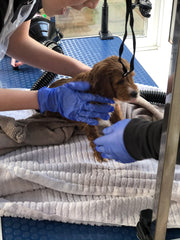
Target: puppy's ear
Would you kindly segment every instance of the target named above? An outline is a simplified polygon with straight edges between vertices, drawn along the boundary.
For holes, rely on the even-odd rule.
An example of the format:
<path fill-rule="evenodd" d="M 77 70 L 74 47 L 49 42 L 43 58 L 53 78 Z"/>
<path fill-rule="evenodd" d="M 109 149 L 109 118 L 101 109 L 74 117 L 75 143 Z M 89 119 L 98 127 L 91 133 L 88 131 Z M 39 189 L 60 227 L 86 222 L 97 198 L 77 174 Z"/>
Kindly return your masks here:
<path fill-rule="evenodd" d="M 114 92 L 113 86 L 112 83 L 112 72 L 109 68 L 111 67 L 106 65 L 108 64 L 107 63 L 103 61 L 94 65 L 93 69 L 91 71 L 91 89 L 94 94 L 98 94 L 109 98 L 113 98 L 115 93 Z"/>
<path fill-rule="evenodd" d="M 98 63 L 94 65 L 91 71 L 91 78 L 90 76 L 91 81 L 92 91 L 97 94 L 101 94 L 103 96 L 111 98 L 116 97 L 116 95 L 118 84 L 121 84 L 123 75 L 124 73 L 122 64 L 119 61 L 117 56 L 111 56 Z"/>

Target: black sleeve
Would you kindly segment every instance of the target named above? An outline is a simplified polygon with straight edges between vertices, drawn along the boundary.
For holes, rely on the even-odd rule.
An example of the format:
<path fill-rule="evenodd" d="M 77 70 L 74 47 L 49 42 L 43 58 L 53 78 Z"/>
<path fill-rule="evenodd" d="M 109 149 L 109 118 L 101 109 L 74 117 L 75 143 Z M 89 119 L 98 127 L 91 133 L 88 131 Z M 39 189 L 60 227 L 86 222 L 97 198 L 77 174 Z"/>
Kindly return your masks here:
<path fill-rule="evenodd" d="M 30 14 L 26 20 L 26 21 L 32 19 L 32 18 L 42 7 L 42 5 L 41 0 L 37 0 L 37 1 L 32 10 Z"/>
<path fill-rule="evenodd" d="M 0 11 L 0 34 L 2 30 L 2 29 L 4 25 L 4 19 L 6 15 L 7 9 L 9 4 L 9 0 L 2 0 L 0 3 L 1 4 Z M 37 1 L 34 6 L 30 14 L 26 20 L 26 21 L 31 19 L 42 7 L 42 3 L 41 0 L 37 0 Z M 14 13 L 15 11 L 22 2 L 22 0 L 17 0 L 15 1 L 14 2 Z"/>
<path fill-rule="evenodd" d="M 6 13 L 9 3 L 9 0 L 5 0 L 4 2 L 4 0 L 0 2 L 1 3 L 0 12 L 0 33 L 4 25 L 4 20 Z"/>
<path fill-rule="evenodd" d="M 26 21 L 31 19 L 42 7 L 42 1 L 40 0 L 36 0 L 36 2 L 29 16 L 27 17 Z M 14 13 L 18 7 L 24 2 L 27 2 L 24 0 L 18 0 L 14 1 Z"/>
<path fill-rule="evenodd" d="M 137 160 L 140 160 L 150 158 L 158 159 L 159 157 L 160 142 L 162 129 L 162 120 L 153 122 L 148 121 L 140 119 L 132 119 L 127 126 L 124 132 L 124 143 L 127 150 L 131 156 Z"/>

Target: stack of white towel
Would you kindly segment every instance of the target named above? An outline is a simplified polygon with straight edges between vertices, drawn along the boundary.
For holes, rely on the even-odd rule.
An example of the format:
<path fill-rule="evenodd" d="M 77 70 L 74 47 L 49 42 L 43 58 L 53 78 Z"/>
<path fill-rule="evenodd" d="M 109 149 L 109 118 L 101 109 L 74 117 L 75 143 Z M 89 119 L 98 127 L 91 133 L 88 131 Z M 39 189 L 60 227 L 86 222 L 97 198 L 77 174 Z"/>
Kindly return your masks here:
<path fill-rule="evenodd" d="M 25 147 L 0 157 L 0 216 L 26 217 L 24 218 L 55 220 L 65 222 L 104 225 L 117 225 L 136 226 L 139 219 L 140 210 L 153 207 L 153 199 L 156 181 L 157 161 L 151 159 L 129 164 L 122 164 L 112 160 L 102 163 L 97 162 L 93 156 L 93 153 L 85 136 L 77 136 L 71 139 L 69 143 L 57 146 L 41 147 Z M 169 218 L 168 227 L 180 227 L 180 166 L 176 166 L 176 171 Z"/>

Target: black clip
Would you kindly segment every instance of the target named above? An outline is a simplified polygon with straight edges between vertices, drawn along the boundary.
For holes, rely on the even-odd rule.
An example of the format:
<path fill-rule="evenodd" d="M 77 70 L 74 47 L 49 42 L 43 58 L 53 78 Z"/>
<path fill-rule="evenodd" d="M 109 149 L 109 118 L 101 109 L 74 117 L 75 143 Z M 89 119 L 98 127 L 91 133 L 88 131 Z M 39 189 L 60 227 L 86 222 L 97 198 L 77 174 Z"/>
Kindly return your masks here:
<path fill-rule="evenodd" d="M 151 230 L 152 232 L 152 209 L 145 209 L 140 212 L 140 219 L 138 223 L 137 224 L 137 236 L 139 240 L 153 240 L 152 234 Z"/>

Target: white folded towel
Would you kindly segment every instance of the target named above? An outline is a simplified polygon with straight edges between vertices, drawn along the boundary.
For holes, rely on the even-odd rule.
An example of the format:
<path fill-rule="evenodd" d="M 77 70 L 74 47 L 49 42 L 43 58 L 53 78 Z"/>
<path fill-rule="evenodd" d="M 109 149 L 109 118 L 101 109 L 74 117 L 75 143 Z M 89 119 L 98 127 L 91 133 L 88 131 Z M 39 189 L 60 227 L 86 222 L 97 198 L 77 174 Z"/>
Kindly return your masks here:
<path fill-rule="evenodd" d="M 65 222 L 104 225 L 115 225 L 136 226 L 139 219 L 140 210 L 153 207 L 153 199 L 156 181 L 157 161 L 151 159 L 128 164 L 122 164 L 112 160 L 108 162 L 99 163 L 95 160 L 92 150 L 89 146 L 89 142 L 85 136 L 81 135 L 71 139 L 69 143 L 65 144 L 46 147 L 25 147 L 0 157 L 0 216 L 25 217 L 25 218 L 53 220 Z M 168 224 L 168 227 L 180 227 L 180 167 L 177 164 Z"/>

